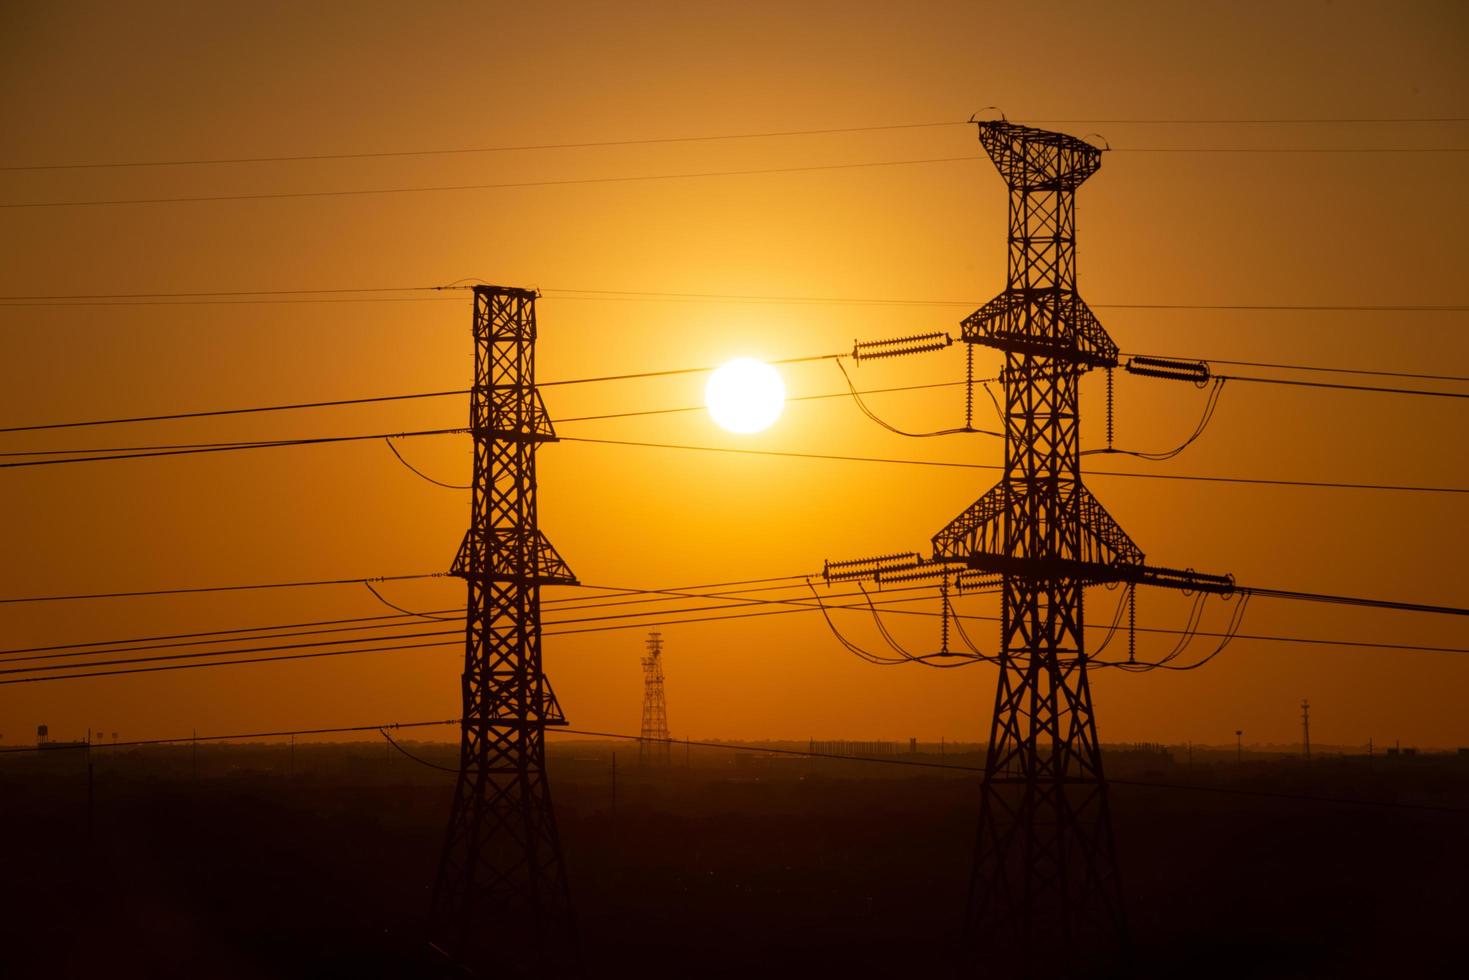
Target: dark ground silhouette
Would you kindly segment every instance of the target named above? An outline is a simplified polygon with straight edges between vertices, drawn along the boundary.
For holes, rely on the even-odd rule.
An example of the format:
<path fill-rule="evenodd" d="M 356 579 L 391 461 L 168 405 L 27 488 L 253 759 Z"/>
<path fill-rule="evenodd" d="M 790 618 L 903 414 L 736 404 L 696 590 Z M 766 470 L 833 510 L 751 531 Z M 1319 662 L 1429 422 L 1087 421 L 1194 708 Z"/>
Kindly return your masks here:
<path fill-rule="evenodd" d="M 289 748 L 283 745 L 199 746 L 196 778 L 189 747 L 94 749 L 92 828 L 88 833 L 86 753 L 58 751 L 0 756 L 1 975 L 11 978 L 377 978 L 426 976 L 420 930 L 448 805 L 451 776 L 415 764 L 380 743 Z M 619 745 L 617 803 L 612 809 L 609 745 L 558 743 L 551 752 L 551 777 L 591 977 L 942 977 L 954 975 L 950 938 L 965 901 L 978 801 L 976 775 L 694 750 L 687 770 L 681 748 L 665 773 L 637 772 L 635 745 Z M 1116 785 L 1114 818 L 1136 951 L 1128 975 L 1148 977 L 1357 977 L 1458 975 L 1461 937 L 1469 901 L 1469 815 Z M 1220 753 L 1189 766 L 1158 756 L 1109 756 L 1112 777 L 1469 807 L 1469 758 L 1454 755 L 1301 761 Z M 419 745 L 414 750 L 447 763 L 451 749 Z"/>

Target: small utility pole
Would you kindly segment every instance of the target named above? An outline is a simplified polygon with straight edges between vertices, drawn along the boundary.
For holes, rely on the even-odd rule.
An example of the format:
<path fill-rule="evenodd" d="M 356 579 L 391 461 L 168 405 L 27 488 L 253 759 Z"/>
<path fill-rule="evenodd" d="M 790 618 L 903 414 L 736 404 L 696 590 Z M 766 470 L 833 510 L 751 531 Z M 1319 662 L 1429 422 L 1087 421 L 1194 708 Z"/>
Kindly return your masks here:
<path fill-rule="evenodd" d="M 93 763 L 89 744 L 87 750 L 87 816 L 86 820 L 87 834 L 87 841 L 89 850 L 94 847 L 94 782 Z"/>
<path fill-rule="evenodd" d="M 1311 758 L 1310 736 L 1309 729 L 1309 704 L 1307 699 L 1303 698 L 1301 703 L 1303 732 L 1303 743 L 1305 759 L 1309 762 Z"/>
<path fill-rule="evenodd" d="M 613 751 L 611 757 L 611 806 L 613 814 L 615 815 L 617 798 L 617 753 Z"/>
<path fill-rule="evenodd" d="M 191 739 L 191 779 L 197 782 L 197 729 L 193 729 Z"/>
<path fill-rule="evenodd" d="M 1237 742 L 1237 765 L 1242 765 L 1242 730 L 1236 730 Z"/>

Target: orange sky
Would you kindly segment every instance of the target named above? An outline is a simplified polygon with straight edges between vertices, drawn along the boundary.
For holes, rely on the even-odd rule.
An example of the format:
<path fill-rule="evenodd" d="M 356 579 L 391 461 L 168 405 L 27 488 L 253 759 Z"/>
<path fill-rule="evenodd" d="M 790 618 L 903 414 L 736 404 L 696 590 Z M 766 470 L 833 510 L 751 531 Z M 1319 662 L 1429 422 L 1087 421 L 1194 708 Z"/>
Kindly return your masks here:
<path fill-rule="evenodd" d="M 0 164 L 256 156 L 595 141 L 959 120 L 990 104 L 1018 119 L 1449 116 L 1469 106 L 1462 4 L 1197 4 L 903 5 L 268 5 L 7 5 L 0 15 Z M 972 156 L 960 162 L 757 176 L 280 200 L 0 210 L 0 295 L 409 286 L 473 277 L 540 288 L 957 301 L 953 307 L 546 298 L 540 303 L 542 380 L 843 351 L 856 339 L 949 329 L 1003 286 L 1006 194 L 969 126 L 873 133 L 371 160 L 3 173 L 0 203 L 514 182 Z M 1079 193 L 1079 286 L 1091 304 L 1463 304 L 1463 155 L 1114 153 Z M 467 495 L 418 481 L 376 443 L 5 471 L 1 596 L 420 572 L 448 567 L 467 521 Z M 464 387 L 470 382 L 469 297 L 461 292 L 427 301 L 0 308 L 0 425 Z M 562 443 L 541 453 L 542 526 L 585 583 L 662 587 L 816 571 L 824 559 L 915 549 L 995 481 L 987 472 L 671 452 Z M 1245 584 L 1464 605 L 1469 596 L 1463 497 L 1096 478 L 1090 486 L 1155 563 L 1234 573 Z M 1095 677 L 1102 740 L 1294 742 L 1307 695 L 1318 743 L 1469 744 L 1461 702 L 1469 658 L 1240 643 L 1198 673 Z M 676 736 L 977 739 L 986 735 L 994 672 L 869 667 L 842 651 L 816 617 L 664 628 L 670 725 Z M 92 726 L 136 737 L 454 716 L 460 650 L 429 651 L 0 688 L 0 733 L 20 743 L 44 720 L 63 738 Z M 1204 439 L 1171 463 L 1098 463 L 1096 469 L 1465 486 L 1462 402 L 1232 385 Z M 1465 374 L 1464 314 L 1097 310 L 1124 351 Z M 0 607 L 2 647 L 377 614 L 362 588 Z M 878 430 L 844 400 L 795 403 L 767 434 L 732 437 L 699 414 L 563 424 L 564 435 L 995 463 L 1001 447 L 982 436 L 910 441 Z M 448 401 L 3 437 L 5 450 L 368 432 L 463 424 L 464 404 Z M 547 639 L 547 668 L 576 726 L 628 732 L 639 722 L 641 631 Z M 1466 126 L 1056 126 L 1104 135 L 1113 147 L 1465 146 Z M 1465 646 L 1462 621 L 1257 600 L 1244 631 Z M 1165 448 L 1192 430 L 1203 396 L 1187 386 L 1120 378 L 1118 444 Z M 702 376 L 547 390 L 556 416 L 698 404 Z M 860 368 L 866 387 L 958 380 L 963 357 L 956 351 Z M 961 396 L 943 391 L 873 399 L 896 423 L 921 430 L 957 424 Z M 450 483 L 468 478 L 467 439 L 406 442 L 413 463 Z M 463 600 L 453 581 L 388 586 L 394 602 L 442 608 Z M 838 391 L 841 375 L 824 362 L 784 369 L 792 395 Z M 1143 624 L 1181 627 L 1187 600 L 1150 591 L 1139 600 Z M 1083 387 L 1089 445 L 1101 435 L 1101 380 Z M 905 639 L 931 644 L 933 627 L 894 620 Z M 1094 593 L 1091 621 L 1109 618 L 1113 594 Z M 970 634 L 992 647 L 990 623 Z"/>

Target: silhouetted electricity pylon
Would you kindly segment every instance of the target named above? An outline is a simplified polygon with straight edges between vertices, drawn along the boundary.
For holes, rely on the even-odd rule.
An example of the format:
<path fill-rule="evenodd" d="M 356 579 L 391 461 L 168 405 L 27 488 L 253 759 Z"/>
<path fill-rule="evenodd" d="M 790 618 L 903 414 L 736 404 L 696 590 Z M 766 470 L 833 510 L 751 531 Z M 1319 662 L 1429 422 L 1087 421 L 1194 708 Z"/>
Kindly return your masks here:
<path fill-rule="evenodd" d="M 916 580 L 927 568 L 950 579 L 952 566 L 1002 575 L 999 674 L 983 780 L 980 818 L 967 924 L 987 952 L 1023 957 L 1032 967 L 1091 943 L 1125 938 L 1125 915 L 1087 666 L 1083 589 L 1117 581 L 1227 594 L 1234 589 L 1231 578 L 1145 565 L 1143 554 L 1083 484 L 1080 463 L 1079 380 L 1089 369 L 1116 367 L 1119 350 L 1076 292 L 1074 190 L 1100 166 L 1102 150 L 1072 136 L 998 121 L 978 123 L 980 141 L 1009 187 L 1007 287 L 1002 293 L 962 322 L 962 341 L 1003 351 L 1004 466 L 1001 481 L 932 538 L 932 560 L 895 561 L 896 555 L 828 565 L 827 579 Z M 917 352 L 923 345 L 900 344 L 895 353 Z"/>
<path fill-rule="evenodd" d="M 641 660 L 645 682 L 642 710 L 641 736 L 639 744 L 639 764 L 653 763 L 667 766 L 671 760 L 671 743 L 667 720 L 662 661 L 662 640 L 660 631 L 654 630 L 649 633 L 646 643 L 646 654 Z"/>
<path fill-rule="evenodd" d="M 573 574 L 538 528 L 535 455 L 539 444 L 556 439 L 550 419 L 534 383 L 535 291 L 478 285 L 474 290 L 475 379 L 471 395 L 470 428 L 474 444 L 474 474 L 470 524 L 451 571 L 466 580 L 468 593 L 459 772 L 432 901 L 432 939 L 455 959 L 502 974 L 525 971 L 559 976 L 576 968 L 576 940 L 561 849 L 545 772 L 544 728 L 567 723 L 541 666 L 540 588 L 546 584 L 575 584 Z"/>

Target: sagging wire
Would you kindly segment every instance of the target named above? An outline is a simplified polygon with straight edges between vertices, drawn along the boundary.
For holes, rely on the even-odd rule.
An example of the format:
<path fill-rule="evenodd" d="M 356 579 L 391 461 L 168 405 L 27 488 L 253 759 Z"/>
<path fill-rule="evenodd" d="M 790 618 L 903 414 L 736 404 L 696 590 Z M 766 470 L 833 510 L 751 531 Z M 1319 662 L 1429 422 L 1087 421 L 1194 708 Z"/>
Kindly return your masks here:
<path fill-rule="evenodd" d="M 413 473 L 428 482 L 444 488 L 458 490 L 471 490 L 471 485 L 461 485 L 445 483 L 426 474 L 415 467 L 405 459 L 395 447 L 390 437 L 385 437 L 384 441 L 397 460 Z"/>
<path fill-rule="evenodd" d="M 1119 449 L 1113 447 L 1114 430 L 1112 373 L 1108 368 L 1107 375 L 1107 447 L 1103 449 L 1084 450 L 1079 455 L 1108 454 L 1126 455 L 1153 461 L 1167 461 L 1179 455 L 1201 436 L 1212 420 L 1218 406 L 1226 379 L 1218 377 L 1214 378 L 1200 419 L 1193 433 L 1179 445 L 1169 450 L 1154 452 Z"/>
<path fill-rule="evenodd" d="M 857 583 L 869 608 L 875 624 L 888 645 L 906 661 L 918 663 L 924 666 L 945 669 L 963 666 L 980 661 L 982 657 L 952 652 L 947 649 L 947 621 L 949 617 L 949 611 L 947 607 L 947 574 L 941 587 L 944 592 L 946 605 L 942 615 L 944 620 L 943 637 L 943 649 L 929 654 L 915 654 L 905 648 L 894 639 L 882 620 L 869 593 L 861 583 Z M 957 663 L 935 662 L 944 660 L 957 660 Z"/>
<path fill-rule="evenodd" d="M 1209 593 L 1197 592 L 1184 627 L 1180 632 L 1180 638 L 1171 651 L 1159 660 L 1143 663 L 1116 661 L 1100 662 L 1100 666 L 1113 667 L 1134 672 L 1145 672 L 1149 670 L 1163 668 L 1170 664 L 1185 652 L 1195 639 Z"/>
<path fill-rule="evenodd" d="M 1208 655 L 1195 663 L 1177 667 L 1164 665 L 1162 669 L 1181 671 L 1188 671 L 1200 668 L 1219 655 L 1233 640 L 1242 624 L 1247 606 L 1251 597 L 1249 593 L 1245 593 L 1242 597 L 1219 645 Z"/>
<path fill-rule="evenodd" d="M 404 756 L 421 765 L 441 771 L 456 774 L 460 773 L 458 769 L 442 766 L 419 757 L 410 752 L 397 742 L 383 729 L 379 728 L 378 731 L 389 744 Z"/>
<path fill-rule="evenodd" d="M 848 388 L 851 397 L 861 412 L 870 420 L 889 431 L 902 436 L 914 438 L 923 438 L 968 433 L 1002 437 L 1002 433 L 995 431 L 975 428 L 968 424 L 968 418 L 965 426 L 925 432 L 911 432 L 895 427 L 876 414 L 866 405 L 842 362 L 842 358 L 838 357 L 833 359 L 841 372 Z"/>
<path fill-rule="evenodd" d="M 874 623 L 882 637 L 889 647 L 906 660 L 914 660 L 913 655 L 896 642 L 882 620 L 869 593 L 861 582 L 857 582 L 858 589 L 869 609 Z"/>
<path fill-rule="evenodd" d="M 1171 657 L 1155 663 L 1106 663 L 1101 666 L 1113 666 L 1131 672 L 1142 673 L 1156 669 L 1161 669 L 1182 672 L 1195 670 L 1207 664 L 1223 652 L 1237 635 L 1242 624 L 1251 595 L 1247 592 L 1242 595 L 1219 644 L 1207 655 L 1195 662 L 1183 665 L 1172 665 L 1168 662 Z"/>
<path fill-rule="evenodd" d="M 993 391 L 989 386 L 988 380 L 981 380 L 979 383 L 990 399 L 995 410 L 997 418 L 1003 423 L 1005 420 L 1005 413 L 1000 404 Z"/>
<path fill-rule="evenodd" d="M 970 638 L 970 634 L 964 628 L 964 617 L 959 616 L 958 611 L 953 610 L 953 604 L 950 600 L 949 610 L 953 612 L 953 628 L 959 633 L 959 637 L 970 650 L 974 657 L 987 663 L 999 663 L 995 657 L 990 657 L 978 648 Z"/>
<path fill-rule="evenodd" d="M 452 622 L 463 622 L 464 616 L 442 616 L 430 613 L 418 612 L 408 610 L 388 600 L 375 589 L 370 582 L 364 581 L 362 583 L 377 600 L 387 607 L 409 616 L 433 620 Z"/>
<path fill-rule="evenodd" d="M 866 650 L 849 641 L 841 631 L 837 628 L 813 583 L 808 576 L 806 583 L 832 634 L 847 650 L 866 662 L 881 666 L 895 665 L 904 662 L 903 660 L 877 655 Z"/>
<path fill-rule="evenodd" d="M 888 666 L 910 663 L 941 669 L 965 666 L 985 658 L 977 653 L 973 657 L 960 653 L 913 654 L 897 643 L 885 626 L 868 593 L 859 585 L 879 630 L 887 643 L 899 656 L 887 656 L 871 652 L 850 641 L 836 626 L 812 581 L 808 577 L 807 584 L 826 623 L 835 638 L 850 652 L 864 661 L 875 665 Z M 940 663 L 935 660 L 958 660 L 958 663 Z"/>
<path fill-rule="evenodd" d="M 992 663 L 998 663 L 997 658 L 986 655 L 979 648 L 969 637 L 963 626 L 962 618 L 952 604 L 952 599 L 946 596 L 955 629 L 963 643 L 976 659 Z"/>

